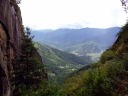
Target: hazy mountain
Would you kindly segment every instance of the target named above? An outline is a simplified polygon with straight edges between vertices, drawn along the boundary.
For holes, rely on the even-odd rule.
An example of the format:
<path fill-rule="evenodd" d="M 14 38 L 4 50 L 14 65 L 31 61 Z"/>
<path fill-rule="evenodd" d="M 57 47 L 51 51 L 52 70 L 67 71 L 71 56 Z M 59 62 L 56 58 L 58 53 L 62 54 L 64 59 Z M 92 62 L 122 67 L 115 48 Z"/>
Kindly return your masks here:
<path fill-rule="evenodd" d="M 75 55 L 67 53 L 63 51 L 57 50 L 59 49 L 52 48 L 48 46 L 43 44 L 35 43 L 35 45 L 43 60 L 44 64 L 45 65 L 48 72 L 49 79 L 51 80 L 51 79 L 55 81 L 58 80 L 60 81 L 72 72 L 79 69 L 80 68 L 91 63 L 91 61 L 89 57 L 79 57 Z"/>
<path fill-rule="evenodd" d="M 117 32 L 119 32 L 120 28 L 118 27 L 115 27 L 111 28 L 103 29 L 91 28 L 75 29 L 66 29 L 50 30 L 45 30 L 33 31 L 32 34 L 35 35 L 35 39 L 34 40 L 43 42 L 47 44 L 60 45 L 59 47 L 62 48 L 66 46 L 64 45 L 71 45 L 69 46 L 74 45 L 88 41 L 94 41 L 102 44 L 102 46 L 107 47 L 105 46 L 110 46 L 112 44 L 116 37 Z"/>
<path fill-rule="evenodd" d="M 120 28 L 118 27 L 111 27 L 113 28 L 100 29 L 96 28 L 92 28 L 74 29 L 67 29 L 49 30 L 37 30 L 32 32 L 33 36 L 34 34 L 35 36 L 34 40 L 37 41 L 41 42 L 48 45 L 61 50 L 81 56 L 91 56 L 94 61 L 98 60 L 97 59 L 103 51 L 111 46 L 116 39 L 116 34 L 119 32 Z"/>

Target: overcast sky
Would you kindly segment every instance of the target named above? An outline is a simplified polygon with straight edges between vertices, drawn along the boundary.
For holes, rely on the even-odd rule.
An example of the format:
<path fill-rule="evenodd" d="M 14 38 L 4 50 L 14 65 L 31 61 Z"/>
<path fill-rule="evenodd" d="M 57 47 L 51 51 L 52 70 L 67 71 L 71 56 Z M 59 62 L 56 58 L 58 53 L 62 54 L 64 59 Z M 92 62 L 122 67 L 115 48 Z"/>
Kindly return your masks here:
<path fill-rule="evenodd" d="M 123 9 L 121 5 L 120 0 L 22 0 L 21 4 L 20 5 L 22 13 L 23 20 L 23 24 L 32 28 L 33 29 L 48 29 L 67 28 L 76 28 L 91 27 L 104 28 L 116 26 L 121 26 L 125 24 L 126 20 L 126 14 Z"/>

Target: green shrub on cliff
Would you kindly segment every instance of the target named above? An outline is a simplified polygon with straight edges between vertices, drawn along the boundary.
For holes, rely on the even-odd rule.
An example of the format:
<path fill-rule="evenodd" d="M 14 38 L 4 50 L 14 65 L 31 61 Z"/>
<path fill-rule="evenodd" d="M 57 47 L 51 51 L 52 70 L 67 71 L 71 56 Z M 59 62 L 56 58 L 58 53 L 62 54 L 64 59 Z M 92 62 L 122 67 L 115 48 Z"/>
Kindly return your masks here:
<path fill-rule="evenodd" d="M 105 61 L 111 60 L 116 57 L 115 53 L 111 50 L 107 50 L 102 54 L 100 59 L 101 63 L 105 63 Z"/>

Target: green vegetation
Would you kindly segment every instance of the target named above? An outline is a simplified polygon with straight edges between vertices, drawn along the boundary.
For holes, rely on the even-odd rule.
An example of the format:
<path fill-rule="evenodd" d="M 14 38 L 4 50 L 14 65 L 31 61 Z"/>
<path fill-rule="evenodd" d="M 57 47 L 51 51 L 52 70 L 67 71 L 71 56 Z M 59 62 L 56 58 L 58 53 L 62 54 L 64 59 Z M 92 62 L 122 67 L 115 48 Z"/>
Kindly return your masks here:
<path fill-rule="evenodd" d="M 66 81 L 64 85 L 64 87 L 65 93 L 66 93 L 72 96 L 111 96 L 112 92 L 115 91 L 115 87 L 119 84 L 118 83 L 121 79 L 121 74 L 124 74 L 125 70 L 124 66 L 124 62 L 120 60 L 111 60 L 111 61 L 104 63 L 106 64 L 92 65 L 88 70 L 77 72 L 79 73 L 74 76 L 73 76 Z"/>
<path fill-rule="evenodd" d="M 29 89 L 37 90 L 36 89 L 40 88 L 40 84 L 45 81 L 46 78 L 47 80 L 47 76 L 45 72 L 44 71 L 44 67 L 42 63 L 41 59 L 39 55 L 34 47 L 34 43 L 33 45 L 32 40 L 33 37 L 32 37 L 30 32 L 32 31 L 28 28 L 26 28 L 22 43 L 20 56 L 17 56 L 14 66 L 14 74 L 15 74 L 13 78 L 14 79 L 13 81 L 15 88 L 14 92 L 14 96 L 28 96 L 23 94 L 25 93 L 23 92 L 27 91 L 28 93 Z"/>
<path fill-rule="evenodd" d="M 33 90 L 30 89 L 26 96 L 123 96 L 127 93 L 127 89 L 128 87 L 125 85 L 128 83 L 127 81 L 122 81 L 124 80 L 126 80 L 125 75 L 127 75 L 128 77 L 128 74 L 125 69 L 125 66 L 124 61 L 118 58 L 119 59 L 108 60 L 110 61 L 105 62 L 105 64 L 99 63 L 92 64 L 90 68 L 87 70 L 83 70 L 76 73 L 67 79 L 64 83 L 64 84 L 57 86 L 59 85 L 51 85 L 51 84 L 45 88 L 41 88 L 38 90 L 37 91 Z M 124 86 L 124 88 L 122 89 L 120 89 L 122 82 L 127 82 Z M 118 95 L 117 91 L 118 92 L 120 92 L 118 93 L 122 95 Z M 120 93 L 123 92 L 125 93 Z"/>
<path fill-rule="evenodd" d="M 47 70 L 49 78 L 49 81 L 53 81 L 51 82 L 56 81 L 54 82 L 58 81 L 60 82 L 64 80 L 66 76 L 67 76 L 73 72 L 73 71 L 77 70 L 82 67 L 90 63 L 91 63 L 91 59 L 90 61 L 88 57 L 79 57 L 75 55 L 68 53 L 65 52 L 54 48 L 52 48 L 48 46 L 43 44 L 35 43 L 35 47 L 39 50 L 38 51 L 40 54 L 43 60 L 45 66 Z"/>
<path fill-rule="evenodd" d="M 106 63 L 104 62 L 107 61 L 114 59 L 116 55 L 115 54 L 112 50 L 106 50 L 101 56 L 100 60 L 102 63 Z"/>

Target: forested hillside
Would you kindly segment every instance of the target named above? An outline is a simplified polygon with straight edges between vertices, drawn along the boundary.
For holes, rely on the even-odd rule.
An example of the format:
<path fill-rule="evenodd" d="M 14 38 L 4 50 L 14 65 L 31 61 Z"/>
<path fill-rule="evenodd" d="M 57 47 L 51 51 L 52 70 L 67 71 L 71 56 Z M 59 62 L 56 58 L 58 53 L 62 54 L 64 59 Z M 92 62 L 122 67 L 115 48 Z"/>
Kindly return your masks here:
<path fill-rule="evenodd" d="M 91 61 L 90 57 L 85 57 L 87 56 L 81 57 L 79 57 L 75 55 L 59 50 L 48 46 L 48 45 L 43 44 L 35 43 L 35 47 L 36 47 L 41 56 L 46 69 L 47 69 L 48 74 L 49 78 L 49 82 L 50 80 L 53 84 L 53 81 L 60 82 L 64 81 L 65 77 L 72 73 L 73 72 L 81 68 L 81 67 L 89 65 L 92 61 Z"/>

